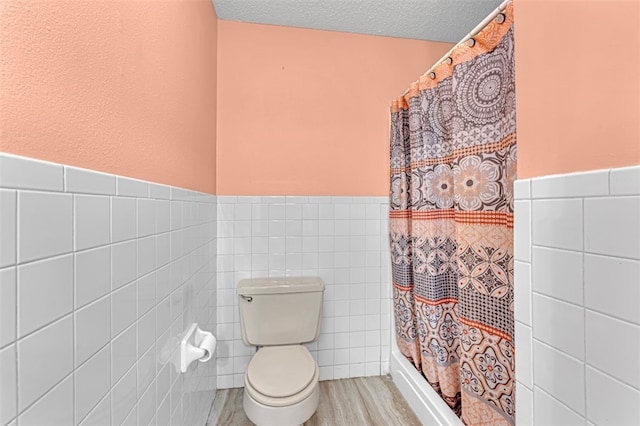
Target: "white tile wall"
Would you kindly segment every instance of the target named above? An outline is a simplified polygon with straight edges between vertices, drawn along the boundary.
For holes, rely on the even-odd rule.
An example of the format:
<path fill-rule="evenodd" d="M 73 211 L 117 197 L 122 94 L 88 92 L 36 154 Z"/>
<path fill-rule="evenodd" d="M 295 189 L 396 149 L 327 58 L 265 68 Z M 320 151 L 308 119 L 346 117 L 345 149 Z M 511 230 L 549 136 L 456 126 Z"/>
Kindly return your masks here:
<path fill-rule="evenodd" d="M 243 373 L 255 349 L 245 346 L 241 339 L 235 286 L 240 279 L 261 276 L 321 275 L 326 285 L 321 337 L 307 346 L 320 365 L 322 379 L 388 374 L 390 326 L 389 260 L 387 242 L 387 197 L 216 197 L 142 181 L 0 153 L 0 229 L 2 236 L 0 250 L 0 371 L 1 377 L 0 424 L 64 424 L 182 424 L 203 423 L 217 388 L 242 386 Z M 218 334 L 217 362 L 199 365 L 184 375 L 178 375 L 171 365 L 159 361 L 165 343 L 194 321 Z M 44 364 L 41 353 L 48 353 Z"/>
<path fill-rule="evenodd" d="M 640 425 L 640 280 L 640 166 L 516 181 L 516 204 L 515 231 L 515 252 L 519 254 L 515 267 L 516 367 L 518 424 L 547 424 Z M 530 202 L 532 211 L 525 208 Z"/>
<path fill-rule="evenodd" d="M 587 397 L 586 402 L 588 419 L 593 423 L 597 425 L 636 425 L 640 424 L 640 391 L 636 388 L 624 384 L 608 375 L 589 366 L 586 369 L 587 391 Z"/>
<path fill-rule="evenodd" d="M 17 195 L 16 191 L 10 190 L 0 189 L 0 235 L 3 235 L 0 239 L 0 268 L 15 264 L 16 248 L 16 211 Z"/>
<path fill-rule="evenodd" d="M 245 346 L 241 338 L 236 291 L 236 284 L 243 278 L 267 276 L 294 276 L 298 275 L 321 276 L 326 285 L 321 333 L 318 340 L 307 345 L 319 365 L 321 380 L 383 374 L 388 373 L 390 295 L 387 277 L 389 273 L 387 239 L 388 202 L 386 197 L 350 197 L 276 196 L 271 197 L 219 196 L 218 201 L 218 362 L 218 388 L 243 387 L 243 372 L 255 348 Z"/>
<path fill-rule="evenodd" d="M 0 153 L 0 376 L 0 424 L 95 425 L 122 424 L 204 424 L 216 387 L 216 362 L 198 363 L 182 376 L 164 358 L 165 343 L 196 320 L 203 329 L 216 330 L 216 196 Z"/>

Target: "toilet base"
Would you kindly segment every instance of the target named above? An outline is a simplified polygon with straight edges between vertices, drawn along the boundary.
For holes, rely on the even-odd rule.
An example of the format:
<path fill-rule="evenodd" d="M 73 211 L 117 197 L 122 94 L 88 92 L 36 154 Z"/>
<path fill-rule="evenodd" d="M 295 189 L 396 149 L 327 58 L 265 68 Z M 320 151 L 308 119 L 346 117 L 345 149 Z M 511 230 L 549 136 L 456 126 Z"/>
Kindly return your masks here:
<path fill-rule="evenodd" d="M 305 399 L 293 405 L 280 407 L 273 407 L 262 404 L 256 401 L 245 391 L 243 398 L 243 405 L 245 413 L 250 420 L 258 426 L 297 426 L 302 424 L 310 418 L 316 411 L 319 403 L 319 384 L 316 382 L 313 392 Z"/>

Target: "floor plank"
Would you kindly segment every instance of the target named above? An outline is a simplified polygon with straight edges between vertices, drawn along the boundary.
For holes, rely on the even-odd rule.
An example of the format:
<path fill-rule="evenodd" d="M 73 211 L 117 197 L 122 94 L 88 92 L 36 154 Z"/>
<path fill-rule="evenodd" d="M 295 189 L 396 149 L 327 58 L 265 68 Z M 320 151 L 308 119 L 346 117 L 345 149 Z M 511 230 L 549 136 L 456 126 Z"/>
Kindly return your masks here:
<path fill-rule="evenodd" d="M 324 381 L 320 382 L 320 399 L 318 410 L 304 425 L 310 426 L 384 426 L 392 424 L 399 425 L 414 426 L 422 425 L 400 393 L 389 376 L 371 377 Z M 243 388 L 217 390 L 210 416 L 207 422 L 208 426 L 218 425 L 223 426 L 248 426 L 252 425 L 244 413 L 242 404 L 243 394 Z"/>

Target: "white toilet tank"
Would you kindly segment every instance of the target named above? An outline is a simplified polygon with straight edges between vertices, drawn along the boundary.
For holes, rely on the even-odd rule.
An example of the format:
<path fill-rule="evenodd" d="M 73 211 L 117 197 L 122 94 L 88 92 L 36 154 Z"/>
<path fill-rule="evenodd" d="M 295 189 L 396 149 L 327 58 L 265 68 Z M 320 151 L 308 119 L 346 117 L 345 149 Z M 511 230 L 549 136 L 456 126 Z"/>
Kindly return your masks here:
<path fill-rule="evenodd" d="M 320 277 L 287 277 L 283 278 L 267 278 L 245 279 L 240 281 L 237 288 L 239 300 L 242 338 L 247 345 L 265 346 L 300 344 L 316 340 L 319 336 L 322 311 L 324 284 Z"/>

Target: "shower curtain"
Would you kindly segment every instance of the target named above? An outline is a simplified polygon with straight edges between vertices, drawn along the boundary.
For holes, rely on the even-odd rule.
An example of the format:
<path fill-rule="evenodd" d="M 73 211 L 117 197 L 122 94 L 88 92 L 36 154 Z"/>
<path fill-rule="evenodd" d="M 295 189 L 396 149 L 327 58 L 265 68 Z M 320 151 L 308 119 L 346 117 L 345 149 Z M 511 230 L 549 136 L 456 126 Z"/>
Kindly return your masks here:
<path fill-rule="evenodd" d="M 467 425 L 514 424 L 515 414 L 513 284 L 513 182 L 516 177 L 516 140 L 513 23 L 512 3 L 504 11 L 504 23 L 493 21 L 475 37 L 475 46 L 460 45 L 451 53 L 452 63 L 437 65 L 432 76 L 424 76 L 410 86 L 409 93 L 392 103 L 391 147 L 390 237 L 397 346 Z"/>

